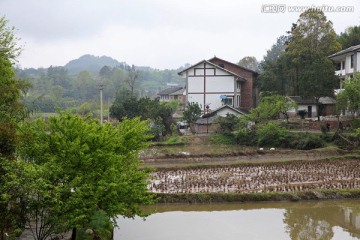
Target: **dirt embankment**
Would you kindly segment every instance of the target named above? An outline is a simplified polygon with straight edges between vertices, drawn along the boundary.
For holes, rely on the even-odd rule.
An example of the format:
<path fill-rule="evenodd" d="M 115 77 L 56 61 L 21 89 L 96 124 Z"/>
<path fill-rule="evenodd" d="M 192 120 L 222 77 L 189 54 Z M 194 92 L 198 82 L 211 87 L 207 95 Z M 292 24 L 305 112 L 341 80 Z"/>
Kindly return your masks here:
<path fill-rule="evenodd" d="M 223 150 L 214 153 L 214 148 L 223 148 L 226 146 L 216 146 L 208 145 L 203 147 L 198 151 L 185 151 L 180 149 L 178 152 L 160 154 L 156 156 L 152 156 L 142 157 L 141 160 L 143 162 L 148 166 L 160 168 L 167 167 L 174 168 L 195 165 L 225 165 L 241 163 L 279 162 L 284 161 L 307 160 L 317 160 L 335 157 L 340 157 L 353 152 L 350 152 L 335 148 L 309 150 L 289 150 L 281 149 L 271 150 L 267 149 L 261 150 L 257 149 L 235 150 L 233 149 L 227 152 Z"/>

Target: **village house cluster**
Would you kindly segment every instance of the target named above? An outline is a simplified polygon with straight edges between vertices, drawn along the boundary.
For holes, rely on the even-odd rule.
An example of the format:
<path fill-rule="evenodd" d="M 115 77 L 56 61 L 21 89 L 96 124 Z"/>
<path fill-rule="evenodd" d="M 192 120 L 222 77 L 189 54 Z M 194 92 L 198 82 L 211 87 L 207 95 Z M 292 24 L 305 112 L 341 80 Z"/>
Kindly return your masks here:
<path fill-rule="evenodd" d="M 188 102 L 194 102 L 201 106 L 203 114 L 207 117 L 206 124 L 213 121 L 216 116 L 226 116 L 228 113 L 236 115 L 247 113 L 250 109 L 256 107 L 259 99 L 259 92 L 256 83 L 259 74 L 257 72 L 227 61 L 215 56 L 208 60 L 203 60 L 177 73 L 185 79 L 185 87 L 172 86 L 158 93 L 161 101 L 179 100 L 183 109 Z M 343 89 L 344 81 L 353 77 L 354 73 L 360 71 L 360 45 L 356 45 L 343 50 L 329 56 L 330 59 L 338 65 L 335 74 L 339 77 L 340 85 L 340 89 L 334 89 L 335 94 L 339 92 Z M 290 110 L 289 115 L 294 117 L 300 109 L 307 112 L 307 117 L 311 118 L 318 116 L 315 99 L 304 99 L 298 96 L 290 96 L 297 104 L 297 109 Z M 321 97 L 320 101 L 323 110 L 322 115 L 335 115 L 335 108 L 336 100 L 330 97 Z M 198 124 L 205 123 L 205 119 L 199 119 Z"/>

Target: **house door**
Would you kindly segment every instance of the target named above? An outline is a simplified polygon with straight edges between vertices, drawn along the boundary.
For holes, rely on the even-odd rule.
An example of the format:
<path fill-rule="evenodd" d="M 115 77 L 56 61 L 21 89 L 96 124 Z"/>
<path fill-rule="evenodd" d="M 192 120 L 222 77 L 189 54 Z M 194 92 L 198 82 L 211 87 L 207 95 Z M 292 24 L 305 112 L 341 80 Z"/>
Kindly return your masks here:
<path fill-rule="evenodd" d="M 308 117 L 311 118 L 312 116 L 312 106 L 308 106 Z"/>

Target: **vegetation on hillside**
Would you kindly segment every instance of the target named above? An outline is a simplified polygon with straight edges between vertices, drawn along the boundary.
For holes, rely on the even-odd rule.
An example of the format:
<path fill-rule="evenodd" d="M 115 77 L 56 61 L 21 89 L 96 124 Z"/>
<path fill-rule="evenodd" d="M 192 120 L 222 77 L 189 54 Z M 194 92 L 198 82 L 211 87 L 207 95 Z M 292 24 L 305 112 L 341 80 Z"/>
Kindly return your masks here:
<path fill-rule="evenodd" d="M 75 112 L 83 104 L 87 104 L 93 114 L 96 114 L 99 107 L 100 96 L 99 85 L 103 85 L 103 98 L 105 103 L 112 103 L 116 96 L 117 92 L 124 88 L 129 89 L 134 96 L 156 98 L 159 91 L 166 88 L 168 83 L 184 86 L 184 79 L 177 75 L 178 70 L 159 70 L 148 67 L 144 67 L 130 66 L 125 63 L 120 63 L 113 59 L 106 57 L 98 57 L 86 55 L 77 60 L 71 61 L 65 66 L 50 66 L 49 68 L 29 69 L 16 69 L 17 77 L 29 81 L 32 85 L 32 87 L 23 100 L 28 108 L 38 112 L 55 112 L 59 109 L 63 110 L 73 108 Z"/>

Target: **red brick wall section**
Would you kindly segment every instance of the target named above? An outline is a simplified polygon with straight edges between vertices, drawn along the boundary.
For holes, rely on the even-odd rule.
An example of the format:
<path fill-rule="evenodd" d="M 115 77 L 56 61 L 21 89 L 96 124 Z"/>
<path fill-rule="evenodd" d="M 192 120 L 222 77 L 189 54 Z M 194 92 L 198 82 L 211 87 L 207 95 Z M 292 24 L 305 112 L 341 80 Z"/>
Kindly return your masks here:
<path fill-rule="evenodd" d="M 209 61 L 217 65 L 222 64 L 224 64 L 224 68 L 230 71 L 239 75 L 246 79 L 246 82 L 243 82 L 241 86 L 241 106 L 240 106 L 242 109 L 249 110 L 254 107 L 255 103 L 254 102 L 253 89 L 254 77 L 254 73 L 238 66 L 225 61 L 223 61 L 220 59 L 214 58 Z"/>

